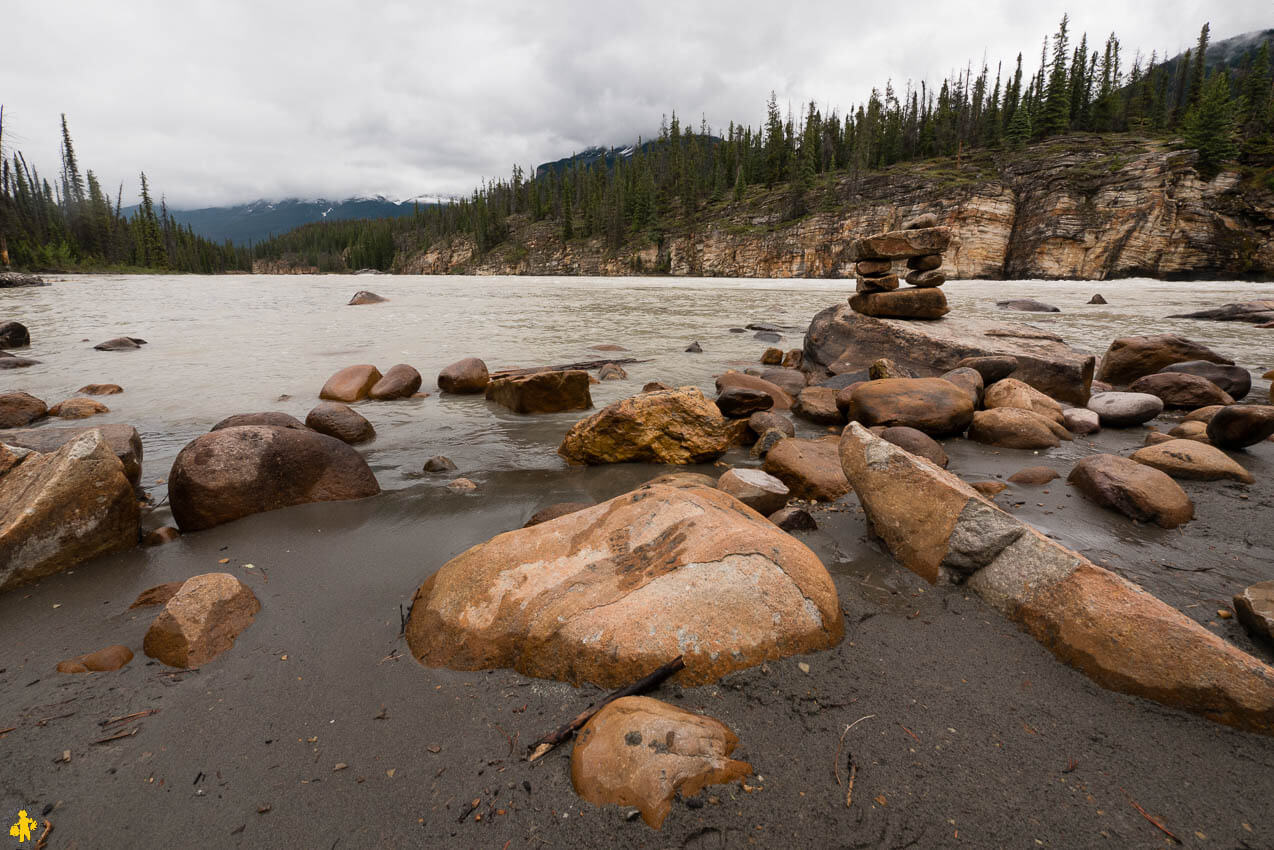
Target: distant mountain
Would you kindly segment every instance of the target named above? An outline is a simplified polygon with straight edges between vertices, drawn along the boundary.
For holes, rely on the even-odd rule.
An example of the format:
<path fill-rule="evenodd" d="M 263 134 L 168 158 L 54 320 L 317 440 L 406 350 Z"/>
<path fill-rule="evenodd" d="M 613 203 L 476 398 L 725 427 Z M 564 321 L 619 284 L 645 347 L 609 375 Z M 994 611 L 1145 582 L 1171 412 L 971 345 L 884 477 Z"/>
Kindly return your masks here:
<path fill-rule="evenodd" d="M 394 201 L 378 195 L 374 198 L 354 198 L 333 202 L 325 199 L 303 200 L 294 198 L 277 201 L 259 200 L 235 206 L 180 210 L 169 209 L 170 215 L 181 224 L 189 224 L 197 235 L 219 242 L 229 239 L 238 244 L 261 241 L 286 232 L 304 224 L 326 220 L 370 219 L 412 215 L 418 200 Z M 420 198 L 421 207 L 438 201 L 434 198 Z M 124 211 L 131 215 L 132 207 Z"/>

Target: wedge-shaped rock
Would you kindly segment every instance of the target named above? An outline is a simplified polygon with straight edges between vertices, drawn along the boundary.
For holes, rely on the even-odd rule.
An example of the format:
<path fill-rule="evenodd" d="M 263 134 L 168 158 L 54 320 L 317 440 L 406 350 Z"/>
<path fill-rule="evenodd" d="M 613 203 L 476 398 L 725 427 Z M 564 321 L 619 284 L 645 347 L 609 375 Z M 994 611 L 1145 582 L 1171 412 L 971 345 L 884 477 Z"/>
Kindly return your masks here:
<path fill-rule="evenodd" d="M 139 486 L 143 459 L 143 445 L 137 430 L 132 426 L 124 424 L 106 424 L 95 426 L 25 429 L 5 432 L 0 438 L 4 443 L 42 453 L 53 453 L 69 442 L 91 431 L 99 431 L 105 442 L 120 460 L 124 467 L 124 472 L 134 487 Z"/>
<path fill-rule="evenodd" d="M 148 630 L 143 643 L 145 654 L 170 666 L 182 668 L 195 668 L 207 663 L 232 646 L 240 633 L 252 623 L 261 606 L 252 591 L 234 576 L 227 573 L 211 573 L 191 577 L 167 602 Z"/>
<path fill-rule="evenodd" d="M 1228 479 L 1250 484 L 1254 481 L 1253 476 L 1242 466 L 1220 449 L 1188 439 L 1179 439 L 1141 448 L 1132 454 L 1130 459 L 1163 472 L 1174 478 L 1196 480 L 1211 480 Z"/>
<path fill-rule="evenodd" d="M 746 426 L 746 419 L 730 420 L 723 416 L 719 408 L 696 388 L 684 387 L 675 390 L 644 393 L 611 404 L 591 416 L 576 423 L 566 435 L 557 452 L 569 462 L 589 465 L 628 462 L 645 462 L 679 464 L 701 463 L 718 457 L 740 438 Z"/>
<path fill-rule="evenodd" d="M 844 476 L 837 458 L 837 437 L 831 436 L 818 439 L 783 439 L 770 448 L 765 457 L 763 470 L 779 479 L 788 487 L 793 498 L 806 499 L 814 501 L 833 501 L 849 492 L 850 487 Z"/>
<path fill-rule="evenodd" d="M 488 383 L 485 389 L 485 398 L 518 413 L 531 414 L 591 409 L 593 405 L 589 388 L 589 374 L 583 370 L 546 371 L 517 376 L 499 378 Z"/>
<path fill-rule="evenodd" d="M 571 757 L 571 779 L 577 794 L 595 805 L 613 804 L 638 807 L 645 823 L 658 830 L 669 812 L 674 796 L 693 797 L 707 786 L 737 781 L 753 773 L 750 764 L 729 758 L 739 740 L 722 722 L 646 697 L 624 697 L 605 706 L 581 729 Z"/>
<path fill-rule="evenodd" d="M 140 514 L 134 491 L 122 464 L 100 433 L 91 429 L 50 454 L 30 454 L 0 478 L 0 591 L 60 571 L 100 555 L 129 548 L 138 543 Z"/>
<path fill-rule="evenodd" d="M 457 556 L 426 580 L 415 596 L 405 635 L 412 652 L 423 664 L 469 670 L 509 666 L 527 675 L 609 687 L 629 683 L 682 654 L 687 668 L 676 678 L 687 684 L 702 684 L 763 661 L 833 647 L 844 634 L 835 587 L 822 563 L 808 548 L 723 492 L 691 484 L 684 487 L 652 484 L 545 524 L 504 533 Z"/>
<path fill-rule="evenodd" d="M 945 567 L 968 576 L 966 585 L 1023 628 L 1061 660 L 1079 670 L 1104 687 L 1198 713 L 1216 722 L 1274 735 L 1274 669 L 1244 653 L 1145 591 L 1055 542 L 993 505 L 956 477 L 871 435 L 867 430 L 852 422 L 841 437 L 841 460 L 873 528 L 900 563 L 933 582 Z"/>
<path fill-rule="evenodd" d="M 950 244 L 951 232 L 947 227 L 936 226 L 926 228 L 890 231 L 859 239 L 852 245 L 852 250 L 858 260 L 885 259 L 903 259 L 944 253 Z"/>

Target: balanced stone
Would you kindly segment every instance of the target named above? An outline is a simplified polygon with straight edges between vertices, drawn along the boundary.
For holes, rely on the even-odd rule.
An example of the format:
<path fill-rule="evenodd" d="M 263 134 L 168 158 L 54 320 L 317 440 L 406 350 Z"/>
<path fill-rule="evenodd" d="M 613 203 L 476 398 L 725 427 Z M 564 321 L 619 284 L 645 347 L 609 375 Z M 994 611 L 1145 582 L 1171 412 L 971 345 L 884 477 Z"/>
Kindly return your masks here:
<path fill-rule="evenodd" d="M 913 257 L 907 260 L 907 268 L 914 271 L 927 271 L 939 269 L 942 266 L 943 258 L 941 254 L 932 254 L 918 257 Z"/>
<path fill-rule="evenodd" d="M 890 273 L 882 275 L 872 276 L 861 275 L 856 276 L 858 292 L 876 292 L 894 290 L 899 288 L 899 278 L 897 274 Z"/>
<path fill-rule="evenodd" d="M 861 260 L 856 263 L 855 269 L 858 275 L 868 277 L 881 275 L 889 273 L 892 268 L 892 261 L 888 260 L 872 260 Z"/>
<path fill-rule="evenodd" d="M 946 281 L 946 277 L 941 271 L 935 270 L 929 270 L 925 271 L 912 271 L 906 275 L 906 282 L 910 285 L 923 288 L 936 287 L 943 285 Z"/>
<path fill-rule="evenodd" d="M 850 307 L 855 311 L 864 315 L 880 318 L 923 319 L 938 319 L 950 311 L 942 290 L 935 288 L 914 288 L 906 290 L 891 292 L 858 293 L 849 299 Z"/>
<path fill-rule="evenodd" d="M 857 240 L 852 247 L 858 259 L 902 259 L 943 253 L 949 245 L 952 233 L 948 227 L 933 227 L 887 232 Z"/>

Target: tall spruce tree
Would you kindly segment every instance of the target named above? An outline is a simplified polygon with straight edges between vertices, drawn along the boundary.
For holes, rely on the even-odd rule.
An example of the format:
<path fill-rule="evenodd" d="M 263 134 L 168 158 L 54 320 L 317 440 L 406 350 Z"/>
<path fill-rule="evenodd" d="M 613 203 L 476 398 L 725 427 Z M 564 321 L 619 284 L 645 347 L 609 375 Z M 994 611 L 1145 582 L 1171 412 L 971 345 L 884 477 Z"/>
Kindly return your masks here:
<path fill-rule="evenodd" d="M 1231 92 L 1228 74 L 1223 71 L 1214 71 L 1207 79 L 1202 88 L 1198 103 L 1187 112 L 1183 125 L 1183 134 L 1186 144 L 1198 150 L 1200 171 L 1206 174 L 1213 174 L 1226 162 L 1238 155 L 1236 111 Z"/>

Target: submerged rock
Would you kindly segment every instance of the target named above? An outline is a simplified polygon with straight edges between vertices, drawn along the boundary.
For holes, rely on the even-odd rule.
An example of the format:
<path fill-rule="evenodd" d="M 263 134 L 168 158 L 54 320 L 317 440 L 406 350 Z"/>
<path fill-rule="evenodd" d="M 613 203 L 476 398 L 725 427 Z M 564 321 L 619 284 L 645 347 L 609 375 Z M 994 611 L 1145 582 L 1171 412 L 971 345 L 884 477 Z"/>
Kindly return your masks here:
<path fill-rule="evenodd" d="M 452 460 L 444 456 L 439 455 L 430 458 L 423 464 L 423 471 L 429 473 L 439 473 L 457 471 L 458 467 Z"/>
<path fill-rule="evenodd" d="M 1103 356 L 1097 378 L 1115 385 L 1126 385 L 1144 376 L 1153 374 L 1174 363 L 1199 360 L 1222 364 L 1233 365 L 1233 361 L 1225 358 L 1201 344 L 1177 335 L 1161 334 L 1157 335 L 1123 337 L 1113 341 Z"/>
<path fill-rule="evenodd" d="M 321 399 L 347 403 L 359 401 L 368 397 L 370 390 L 384 377 L 375 366 L 368 364 L 361 364 L 347 367 L 332 375 L 321 389 L 319 395 Z"/>
<path fill-rule="evenodd" d="M 388 302 L 388 299 L 370 291 L 362 290 L 355 293 L 347 304 L 349 306 L 365 305 Z"/>
<path fill-rule="evenodd" d="M 30 342 L 29 332 L 26 326 L 19 322 L 13 321 L 0 322 L 0 348 L 16 348 L 28 346 Z"/>
<path fill-rule="evenodd" d="M 7 370 L 25 368 L 39 364 L 41 361 L 29 358 L 15 356 L 6 352 L 0 350 L 0 370 Z"/>
<path fill-rule="evenodd" d="M 1097 504 L 1123 514 L 1139 522 L 1152 522 L 1164 528 L 1173 528 L 1190 521 L 1194 515 L 1193 503 L 1177 483 L 1165 473 L 1127 458 L 1106 454 L 1087 456 L 1075 464 L 1067 478 L 1067 482 L 1077 487 L 1084 495 Z"/>
<path fill-rule="evenodd" d="M 659 829 L 670 810 L 673 797 L 692 798 L 707 786 L 738 781 L 752 773 L 751 764 L 729 758 L 739 740 L 724 724 L 710 717 L 692 713 L 648 697 L 632 696 L 620 698 L 602 708 L 580 731 L 571 756 L 571 782 L 577 794 L 594 805 L 612 804 L 637 807 L 646 825 Z"/>
<path fill-rule="evenodd" d="M 413 601 L 405 635 L 412 652 L 423 664 L 469 670 L 509 666 L 526 675 L 611 687 L 629 683 L 681 654 L 687 667 L 675 679 L 685 684 L 701 684 L 764 661 L 827 648 L 838 643 L 844 632 L 835 587 L 823 565 L 809 549 L 718 490 L 692 485 L 677 487 L 651 484 L 551 523 L 502 534 L 453 558 L 423 583 Z"/>
<path fill-rule="evenodd" d="M 840 467 L 837 455 L 837 437 L 830 436 L 818 439 L 798 439 L 792 438 L 781 440 L 767 452 L 763 466 L 764 471 L 778 478 L 788 487 L 793 498 L 815 501 L 833 501 L 847 493 L 850 488 Z"/>
<path fill-rule="evenodd" d="M 499 378 L 486 385 L 485 398 L 520 414 L 538 414 L 589 409 L 593 407 L 588 372 L 581 370 L 535 372 L 531 374 Z"/>
<path fill-rule="evenodd" d="M 123 388 L 116 384 L 104 383 L 102 384 L 89 384 L 79 388 L 76 392 L 83 395 L 111 395 L 123 393 Z"/>
<path fill-rule="evenodd" d="M 0 271 L 0 288 L 26 287 L 33 286 L 46 286 L 50 284 L 40 277 L 36 275 L 13 271 Z"/>
<path fill-rule="evenodd" d="M 321 402 L 310 411 L 304 425 L 317 432 L 332 437 L 351 445 L 361 444 L 374 438 L 376 433 L 372 423 L 347 405 L 339 402 Z"/>
<path fill-rule="evenodd" d="M 410 397 L 420 389 L 423 379 L 418 370 L 408 364 L 396 364 L 387 371 L 368 391 L 368 397 L 378 401 L 393 400 Z"/>
<path fill-rule="evenodd" d="M 124 336 L 110 339 L 98 344 L 93 347 L 97 350 L 106 351 L 135 350 L 139 348 L 143 345 L 147 344 L 145 340 L 137 338 Z"/>
<path fill-rule="evenodd" d="M 562 441 L 558 453 L 569 462 L 584 464 L 639 462 L 682 464 L 698 463 L 714 460 L 740 439 L 744 420 L 727 420 L 715 404 L 705 398 L 697 388 L 685 387 L 676 390 L 645 393 L 613 403 L 573 426 Z"/>
<path fill-rule="evenodd" d="M 1247 302 L 1225 304 L 1219 307 L 1185 314 L 1173 314 L 1166 318 L 1188 318 L 1221 321 L 1235 321 L 1259 324 L 1274 320 L 1274 300 L 1267 299 Z"/>
<path fill-rule="evenodd" d="M 598 374 L 599 380 L 603 381 L 610 380 L 619 380 L 626 379 L 628 376 L 625 370 L 617 364 L 613 363 L 606 363 L 599 369 Z"/>
<path fill-rule="evenodd" d="M 996 302 L 996 306 L 1002 309 L 1015 311 L 1030 312 L 1061 313 L 1060 309 L 1055 306 L 1031 299 L 1014 299 Z"/>
<path fill-rule="evenodd" d="M 202 666 L 233 646 L 236 639 L 253 621 L 261 606 L 254 593 L 234 576 L 227 573 L 210 573 L 191 577 L 167 602 L 146 633 L 143 646 L 146 655 L 172 667 L 193 668 Z"/>
<path fill-rule="evenodd" d="M 1105 305 L 1109 302 L 1099 293 L 1093 295 L 1091 299 L 1086 304 L 1095 305 Z"/>
<path fill-rule="evenodd" d="M 226 428 L 255 425 L 288 428 L 300 430 L 308 430 L 306 425 L 289 414 L 279 411 L 268 411 L 264 412 L 250 413 L 232 415 L 216 423 L 209 431 L 215 432 Z"/>
<path fill-rule="evenodd" d="M 143 538 L 141 544 L 144 547 L 157 547 L 180 539 L 180 532 L 175 527 L 169 526 L 163 526 L 146 534 Z"/>

